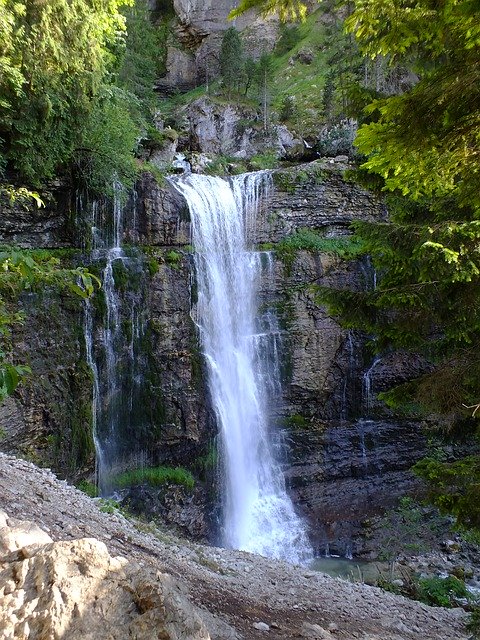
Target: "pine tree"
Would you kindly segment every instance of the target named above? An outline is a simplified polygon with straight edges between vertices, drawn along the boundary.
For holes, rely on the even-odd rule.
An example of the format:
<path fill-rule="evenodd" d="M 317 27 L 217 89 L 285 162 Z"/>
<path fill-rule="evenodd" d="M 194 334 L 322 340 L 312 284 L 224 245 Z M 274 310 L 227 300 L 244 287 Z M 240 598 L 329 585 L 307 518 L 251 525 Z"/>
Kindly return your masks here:
<path fill-rule="evenodd" d="M 224 34 L 221 45 L 220 56 L 220 71 L 222 80 L 222 84 L 227 94 L 229 100 L 233 92 L 237 92 L 241 84 L 244 66 L 244 61 L 243 48 L 239 33 L 234 27 L 230 27 Z"/>
<path fill-rule="evenodd" d="M 272 59 L 271 55 L 264 53 L 260 58 L 257 65 L 257 83 L 259 90 L 259 95 L 261 106 L 263 126 L 263 130 L 267 132 L 269 128 L 269 112 L 271 95 L 270 97 L 270 82 L 272 74 Z"/>

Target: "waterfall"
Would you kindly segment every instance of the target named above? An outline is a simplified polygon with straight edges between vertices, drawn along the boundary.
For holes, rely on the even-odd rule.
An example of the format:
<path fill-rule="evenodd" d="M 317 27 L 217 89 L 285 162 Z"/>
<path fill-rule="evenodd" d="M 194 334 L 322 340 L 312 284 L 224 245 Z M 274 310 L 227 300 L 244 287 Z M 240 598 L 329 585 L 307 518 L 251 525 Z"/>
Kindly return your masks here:
<path fill-rule="evenodd" d="M 138 255 L 127 255 L 121 245 L 123 233 L 123 220 L 122 185 L 115 180 L 113 206 L 104 203 L 92 202 L 90 212 L 90 225 L 91 260 L 103 266 L 101 271 L 102 289 L 98 294 L 104 298 L 102 317 L 93 309 L 92 301 L 87 300 L 85 304 L 85 326 L 86 358 L 92 372 L 93 382 L 92 419 L 96 458 L 96 480 L 100 495 L 109 495 L 115 487 L 115 475 L 129 467 L 144 456 L 137 446 L 136 435 L 139 425 L 139 410 L 134 406 L 142 392 L 143 382 L 141 372 L 144 367 L 138 345 L 143 334 L 144 322 L 142 292 L 135 291 L 129 286 L 127 291 L 121 291 L 116 282 L 116 277 L 127 279 L 133 275 L 137 282 L 143 268 L 143 259 Z"/>
<path fill-rule="evenodd" d="M 198 295 L 198 300 L 193 315 L 199 329 L 208 371 L 210 392 L 219 427 L 224 474 L 223 501 L 224 512 L 223 535 L 225 546 L 299 563 L 308 560 L 312 554 L 304 525 L 297 515 L 287 494 L 282 470 L 274 452 L 276 442 L 268 420 L 269 402 L 276 393 L 279 377 L 275 348 L 266 349 L 265 334 L 279 332 L 270 314 L 259 315 L 257 293 L 262 271 L 262 258 L 248 249 L 252 245 L 257 211 L 271 179 L 267 172 L 235 176 L 229 181 L 215 177 L 192 175 L 172 180 L 172 184 L 186 199 L 191 215 Z M 269 343 L 278 348 L 276 339 Z"/>
<path fill-rule="evenodd" d="M 376 356 L 368 370 L 364 373 L 362 381 L 362 402 L 366 416 L 369 416 L 371 412 L 373 400 L 372 399 L 372 385 L 371 376 L 374 369 L 381 360 L 380 356 Z"/>

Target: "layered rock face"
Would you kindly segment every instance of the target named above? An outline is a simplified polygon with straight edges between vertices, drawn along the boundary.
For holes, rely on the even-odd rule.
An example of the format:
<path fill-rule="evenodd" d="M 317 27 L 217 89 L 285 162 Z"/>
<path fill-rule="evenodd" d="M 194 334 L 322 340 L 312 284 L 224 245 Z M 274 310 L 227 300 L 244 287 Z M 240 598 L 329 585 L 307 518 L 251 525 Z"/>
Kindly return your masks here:
<path fill-rule="evenodd" d="M 374 395 L 388 384 L 403 381 L 425 370 L 426 364 L 403 354 L 392 354 L 373 363 L 364 353 L 362 335 L 342 329 L 316 300 L 315 285 L 372 289 L 375 276 L 367 260 L 346 262 L 331 254 L 299 250 L 290 255 L 288 262 L 274 251 L 280 241 L 299 230 L 314 229 L 326 238 L 345 238 L 352 219 L 374 220 L 385 217 L 383 206 L 375 197 L 343 179 L 343 162 L 321 161 L 274 172 L 271 192 L 258 215 L 254 236 L 256 245 L 272 253 L 274 278 L 263 284 L 262 301 L 276 310 L 282 329 L 284 405 L 275 408 L 273 419 L 282 428 L 288 452 L 284 471 L 296 505 L 310 521 L 313 545 L 321 553 L 328 547 L 340 553 L 367 553 L 370 549 L 365 537 L 360 536 L 362 521 L 392 504 L 399 495 L 416 488 L 408 469 L 424 453 L 425 444 L 418 425 L 393 419 Z M 193 496 L 180 491 L 153 493 L 143 488 L 129 493 L 127 500 L 136 512 L 140 504 L 149 505 L 148 512 L 176 523 L 186 533 L 203 538 L 212 537 L 212 513 L 215 501 L 214 464 L 206 472 L 205 465 L 216 431 L 210 406 L 196 328 L 189 315 L 195 293 L 188 213 L 184 200 L 169 185 L 159 187 L 150 175 L 145 173 L 125 214 L 125 240 L 145 249 L 145 299 L 147 322 L 141 347 L 146 353 L 142 410 L 148 417 L 141 431 L 134 434 L 136 444 L 144 449 L 147 464 L 181 465 L 191 469 L 200 481 Z M 69 357 L 74 370 L 84 370 L 85 358 L 80 310 L 77 305 L 75 342 L 61 333 L 69 330 L 72 321 L 62 315 L 54 331 L 46 321 L 33 324 L 20 341 L 26 354 L 36 349 L 35 371 L 40 372 L 31 383 L 0 409 L 0 421 L 8 436 L 1 445 L 4 450 L 29 454 L 28 443 L 37 442 L 35 456 L 71 477 L 72 471 L 61 456 L 53 457 L 56 434 L 62 434 L 62 418 L 53 410 L 62 397 L 74 407 L 72 388 L 64 385 L 64 368 Z M 84 380 L 78 391 L 88 406 L 92 394 L 91 380 Z M 85 414 L 81 433 L 91 432 L 91 421 Z M 42 396 L 46 380 L 50 385 Z M 69 442 L 68 428 L 63 442 Z"/>
<path fill-rule="evenodd" d="M 32 201 L 26 202 L 18 201 L 11 203 L 5 197 L 0 200 L 1 223 L 0 228 L 0 243 L 6 245 L 13 245 L 24 248 L 59 248 L 70 247 L 74 243 L 75 229 L 74 213 L 75 208 L 70 191 L 57 185 L 54 193 L 43 195 L 45 206 L 33 209 Z"/>
<path fill-rule="evenodd" d="M 418 484 L 408 470 L 425 452 L 425 443 L 418 424 L 394 419 L 375 398 L 378 391 L 419 374 L 427 365 L 404 354 L 391 354 L 382 362 L 373 363 L 363 352 L 364 338 L 357 333 L 344 331 L 315 299 L 315 285 L 370 290 L 374 285 L 375 274 L 367 260 L 349 263 L 329 254 L 298 250 L 287 265 L 276 256 L 273 282 L 264 283 L 261 300 L 276 309 L 283 329 L 284 405 L 275 409 L 274 420 L 283 427 L 289 455 L 285 473 L 295 502 L 310 522 L 313 542 L 318 552 L 367 553 L 371 550 L 367 539 L 360 535 L 363 521 L 395 503 L 398 496 L 415 490 Z M 327 238 L 345 237 L 353 219 L 377 220 L 385 217 L 383 206 L 376 198 L 342 179 L 343 164 L 327 161 L 274 172 L 272 190 L 257 219 L 254 235 L 256 244 L 275 253 L 276 244 L 299 229 L 315 229 Z M 166 237 L 176 246 L 184 245 L 188 236 L 188 224 L 182 204 L 162 189 L 152 188 L 152 183 L 144 182 L 144 191 L 139 192 L 139 206 L 144 208 L 148 231 L 142 238 L 163 242 Z"/>
<path fill-rule="evenodd" d="M 260 57 L 261 53 L 271 50 L 274 46 L 278 30 L 278 20 L 273 18 L 268 20 L 260 19 L 255 11 L 249 11 L 231 23 L 228 19 L 229 14 L 236 6 L 236 2 L 229 0 L 173 0 L 173 8 L 172 35 L 168 44 L 165 76 L 158 81 L 158 88 L 163 91 L 187 90 L 211 80 L 217 76 L 219 67 L 218 56 L 224 31 L 234 25 L 242 34 L 250 55 Z"/>
<path fill-rule="evenodd" d="M 0 408 L 0 448 L 4 451 L 16 453 L 40 464 L 51 466 L 71 477 L 91 469 L 95 458 L 91 426 L 92 408 L 92 379 L 91 372 L 85 360 L 85 344 L 83 332 L 84 317 L 81 299 L 51 290 L 38 293 L 24 293 L 20 299 L 19 309 L 26 316 L 23 324 L 15 326 L 12 338 L 16 362 L 28 364 L 33 372 L 19 387 L 15 395 L 7 398 Z"/>

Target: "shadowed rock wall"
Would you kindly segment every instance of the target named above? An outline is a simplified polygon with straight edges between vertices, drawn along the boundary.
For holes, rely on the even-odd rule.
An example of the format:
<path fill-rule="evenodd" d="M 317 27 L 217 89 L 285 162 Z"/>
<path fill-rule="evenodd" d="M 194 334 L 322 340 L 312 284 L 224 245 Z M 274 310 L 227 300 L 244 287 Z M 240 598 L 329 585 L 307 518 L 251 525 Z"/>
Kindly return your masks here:
<path fill-rule="evenodd" d="M 319 161 L 274 172 L 272 192 L 259 213 L 254 234 L 256 244 L 275 255 L 274 278 L 264 285 L 263 300 L 277 311 L 283 334 L 283 405 L 275 408 L 273 417 L 283 432 L 289 454 L 284 471 L 295 502 L 311 524 L 313 543 L 319 552 L 328 546 L 339 553 L 368 551 L 368 541 L 360 536 L 363 521 L 393 503 L 400 494 L 415 489 L 416 484 L 408 469 L 426 451 L 419 424 L 396 420 L 374 397 L 388 383 L 408 379 L 427 366 L 405 354 L 391 354 L 375 364 L 369 374 L 371 398 L 365 399 L 365 376 L 372 363 L 363 350 L 364 338 L 358 333 L 345 331 L 316 301 L 312 284 L 363 289 L 373 287 L 373 273 L 368 261 L 346 262 L 330 254 L 298 250 L 287 265 L 275 252 L 276 244 L 294 231 L 310 227 L 330 238 L 345 237 L 352 219 L 374 220 L 385 217 L 383 205 L 372 195 L 343 179 L 344 164 L 327 161 Z M 169 185 L 159 186 L 149 174 L 144 174 L 125 213 L 125 242 L 139 245 L 145 255 L 147 326 L 143 347 L 148 353 L 145 402 L 152 416 L 144 435 L 148 463 L 187 466 L 200 480 L 194 498 L 170 494 L 159 500 L 158 512 L 195 536 L 208 535 L 212 518 L 215 463 L 210 455 L 209 470 L 205 467 L 215 434 L 196 329 L 189 314 L 195 292 L 187 204 Z M 91 378 L 77 388 L 65 383 L 64 368 L 83 369 L 81 314 L 77 306 L 74 326 L 62 310 L 57 327 L 38 317 L 18 338 L 25 355 L 35 350 L 34 379 L 0 409 L 0 424 L 8 434 L 0 445 L 4 450 L 24 453 L 31 443 L 38 443 L 34 455 L 68 475 L 69 466 L 52 455 L 53 437 L 69 432 L 65 415 L 54 410 L 63 397 L 65 408 L 76 394 L 91 399 Z M 27 236 L 28 224 L 21 223 L 15 232 L 25 245 L 40 240 Z M 128 497 L 132 506 L 153 501 L 135 492 Z M 52 247 L 62 242 L 62 231 L 49 237 Z M 90 427 L 85 416 L 85 432 Z M 175 501 L 185 506 L 177 510 Z"/>

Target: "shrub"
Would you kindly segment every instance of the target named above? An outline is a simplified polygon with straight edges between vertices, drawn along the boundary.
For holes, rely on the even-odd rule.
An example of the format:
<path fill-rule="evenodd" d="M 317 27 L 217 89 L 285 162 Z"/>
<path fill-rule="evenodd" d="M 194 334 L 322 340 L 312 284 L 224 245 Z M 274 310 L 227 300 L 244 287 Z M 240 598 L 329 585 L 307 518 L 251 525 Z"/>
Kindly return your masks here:
<path fill-rule="evenodd" d="M 189 489 L 194 488 L 195 482 L 192 474 L 187 470 L 181 467 L 174 467 L 159 466 L 157 467 L 149 467 L 131 470 L 123 473 L 114 478 L 114 484 L 119 488 L 125 488 L 136 485 L 144 484 L 148 484 L 152 486 L 160 486 L 166 484 L 172 484 L 181 485 Z"/>

